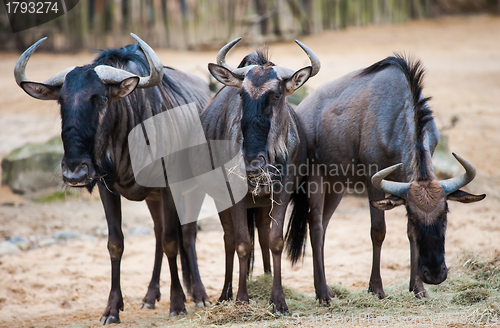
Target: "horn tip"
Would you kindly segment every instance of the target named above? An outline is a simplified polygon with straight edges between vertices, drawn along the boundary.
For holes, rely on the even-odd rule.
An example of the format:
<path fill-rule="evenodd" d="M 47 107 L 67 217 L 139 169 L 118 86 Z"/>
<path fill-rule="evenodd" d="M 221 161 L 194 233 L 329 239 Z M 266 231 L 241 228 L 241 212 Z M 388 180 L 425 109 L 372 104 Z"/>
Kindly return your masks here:
<path fill-rule="evenodd" d="M 136 34 L 132 33 L 129 34 L 134 38 L 134 39 L 138 41 L 139 40 L 141 40 Z"/>

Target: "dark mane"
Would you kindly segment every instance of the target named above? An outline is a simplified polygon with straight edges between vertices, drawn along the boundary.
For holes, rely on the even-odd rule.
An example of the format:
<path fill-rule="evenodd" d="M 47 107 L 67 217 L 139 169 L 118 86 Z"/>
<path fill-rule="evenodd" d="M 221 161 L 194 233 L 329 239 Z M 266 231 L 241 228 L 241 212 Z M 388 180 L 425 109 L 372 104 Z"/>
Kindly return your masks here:
<path fill-rule="evenodd" d="M 107 65 L 122 68 L 130 62 L 133 62 L 137 64 L 142 74 L 149 74 L 149 66 L 145 57 L 140 49 L 139 44 L 133 44 L 117 49 L 112 49 L 102 50 L 98 55 L 93 62 L 93 65 Z"/>
<path fill-rule="evenodd" d="M 267 64 L 272 64 L 270 65 L 275 66 L 275 64 L 270 61 L 269 58 L 269 50 L 268 46 L 264 46 L 256 49 L 255 52 L 245 56 L 238 66 L 238 68 L 239 68 L 251 65 L 258 65 L 263 66 Z"/>
<path fill-rule="evenodd" d="M 423 79 L 425 72 L 424 68 L 419 60 L 411 60 L 403 55 L 397 54 L 380 61 L 364 69 L 359 75 L 364 76 L 379 72 L 392 65 L 398 67 L 404 74 L 407 80 L 409 88 L 412 94 L 414 111 L 414 117 L 416 136 L 416 148 L 417 152 L 416 161 L 416 166 L 418 169 L 420 179 L 429 179 L 429 174 L 425 159 L 426 150 L 423 142 L 424 130 L 427 123 L 433 120 L 432 112 L 427 103 L 432 97 L 423 97 L 422 93 L 423 85 Z"/>

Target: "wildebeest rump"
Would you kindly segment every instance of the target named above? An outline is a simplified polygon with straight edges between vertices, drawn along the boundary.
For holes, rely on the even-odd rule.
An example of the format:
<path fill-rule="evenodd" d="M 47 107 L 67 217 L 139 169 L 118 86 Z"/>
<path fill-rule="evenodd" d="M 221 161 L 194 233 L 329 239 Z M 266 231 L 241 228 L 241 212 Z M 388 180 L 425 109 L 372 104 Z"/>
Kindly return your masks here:
<path fill-rule="evenodd" d="M 171 276 L 171 314 L 177 314 L 185 311 L 185 297 L 179 280 L 176 259 L 180 242 L 182 260 L 185 273 L 184 277 L 197 305 L 209 301 L 198 272 L 195 249 L 196 223 L 180 226 L 171 193 L 169 188 L 151 188 L 137 184 L 132 170 L 127 137 L 132 129 L 154 115 L 185 104 L 195 103 L 199 111 L 210 98 L 207 84 L 197 77 L 164 67 L 154 51 L 144 42 L 132 34 L 139 44 L 101 51 L 92 64 L 69 68 L 41 83 L 28 81 L 24 72 L 29 58 L 45 39 L 39 41 L 23 53 L 16 64 L 15 75 L 17 84 L 30 95 L 41 100 L 57 100 L 61 107 L 62 133 L 64 156 L 61 164 L 64 183 L 70 186 L 86 187 L 90 192 L 96 184 L 100 193 L 108 226 L 108 248 L 111 260 L 111 288 L 107 305 L 101 319 L 102 324 L 119 322 L 119 310 L 123 310 L 123 299 L 120 286 L 120 263 L 124 248 L 120 196 L 137 201 L 145 199 L 153 219 L 156 242 L 155 261 L 152 278 L 146 295 L 143 300 L 143 307 L 154 308 L 155 301 L 160 299 L 159 281 L 163 252 L 167 254 Z"/>
<path fill-rule="evenodd" d="M 475 196 L 459 190 L 474 178 L 475 170 L 471 164 L 459 156 L 454 155 L 466 170 L 465 175 L 442 181 L 438 181 L 433 171 L 431 157 L 440 137 L 426 99 L 422 94 L 423 70 L 419 61 L 410 61 L 399 55 L 385 59 L 365 69 L 353 72 L 336 80 L 325 83 L 303 100 L 297 108 L 297 114 L 302 121 L 307 138 L 310 173 L 308 180 L 310 213 L 308 217 L 314 261 L 314 281 L 317 297 L 320 302 L 329 302 L 333 294 L 326 284 L 323 249 L 326 228 L 347 187 L 366 187 L 370 201 L 371 235 L 373 250 L 373 259 L 369 290 L 381 298 L 385 298 L 380 271 L 380 254 L 386 231 L 384 211 L 405 204 L 407 211 L 411 261 L 410 288 L 418 297 L 427 296 L 423 283 L 438 284 L 446 279 L 447 273 L 445 262 L 445 236 L 448 208 L 447 199 L 466 203 L 482 200 L 486 195 Z M 294 262 L 301 256 L 306 234 L 304 222 L 292 222 L 287 246 Z M 390 174 L 391 181 L 382 180 Z M 391 195 L 384 199 L 384 192 Z M 318 192 L 314 192 L 312 187 L 317 188 Z"/>
<path fill-rule="evenodd" d="M 241 302 L 249 302 L 246 282 L 249 258 L 251 250 L 251 240 L 247 223 L 247 215 L 255 215 L 263 248 L 264 260 L 269 257 L 269 248 L 272 252 L 274 275 L 271 301 L 278 312 L 287 313 L 288 309 L 285 300 L 281 283 L 281 255 L 283 247 L 283 228 L 285 211 L 292 197 L 299 201 L 299 193 L 294 191 L 300 178 L 295 170 L 288 170 L 292 166 L 299 166 L 306 159 L 306 147 L 298 120 L 294 111 L 285 98 L 291 94 L 319 71 L 319 61 L 312 51 L 298 42 L 311 59 L 311 65 L 296 71 L 274 65 L 267 57 L 265 50 L 258 50 L 255 54 L 246 56 L 239 68 L 231 68 L 225 62 L 226 53 L 240 40 L 236 39 L 221 49 L 217 57 L 217 64 L 209 64 L 209 70 L 216 79 L 225 85 L 218 93 L 204 111 L 201 118 L 207 140 L 234 140 L 240 147 L 242 154 L 240 165 L 243 169 L 243 178 L 248 185 L 247 196 L 219 215 L 224 229 L 224 237 L 226 256 L 226 278 L 220 301 L 232 298 L 232 289 L 231 285 L 234 253 L 236 249 L 239 259 L 239 283 L 236 301 Z M 305 217 L 305 213 L 300 213 L 300 205 L 293 215 Z M 246 209 L 257 208 L 255 213 Z M 304 193 L 301 198 L 306 201 Z"/>

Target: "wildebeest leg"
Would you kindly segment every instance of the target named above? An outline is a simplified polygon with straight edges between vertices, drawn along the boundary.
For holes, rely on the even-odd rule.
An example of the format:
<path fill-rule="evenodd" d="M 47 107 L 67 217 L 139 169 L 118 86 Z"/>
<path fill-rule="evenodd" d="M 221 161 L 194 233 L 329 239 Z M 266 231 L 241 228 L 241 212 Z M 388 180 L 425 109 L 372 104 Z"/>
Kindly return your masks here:
<path fill-rule="evenodd" d="M 224 234 L 225 258 L 225 277 L 224 284 L 221 295 L 218 300 L 219 302 L 231 300 L 233 296 L 232 291 L 232 277 L 234 261 L 235 241 L 234 228 L 230 212 L 230 210 L 226 210 L 219 213 L 219 217 L 223 228 Z"/>
<path fill-rule="evenodd" d="M 371 234 L 373 253 L 372 268 L 369 286 L 369 291 L 375 294 L 381 299 L 385 298 L 380 270 L 381 250 L 383 242 L 385 238 L 386 228 L 384 212 L 381 210 L 377 209 L 371 205 L 371 201 L 376 201 L 384 198 L 384 193 L 378 189 L 374 188 L 370 181 L 368 183 L 368 195 L 370 203 L 371 227 Z"/>
<path fill-rule="evenodd" d="M 410 272 L 410 281 L 409 288 L 410 292 L 414 292 L 417 298 L 428 297 L 428 294 L 424 286 L 422 280 L 418 276 L 417 272 L 418 268 L 418 252 L 416 242 L 413 236 L 410 231 L 410 227 L 408 224 L 408 229 L 407 233 L 409 241 L 410 247 L 410 263 L 411 267 Z"/>
<path fill-rule="evenodd" d="M 231 218 L 233 223 L 234 229 L 236 251 L 239 259 L 239 278 L 238 291 L 236 299 L 237 304 L 242 302 L 248 303 L 249 299 L 247 287 L 248 260 L 251 252 L 251 241 L 247 221 L 247 212 L 244 200 L 242 200 L 230 208 Z"/>
<path fill-rule="evenodd" d="M 111 288 L 107 305 L 101 318 L 101 324 L 119 323 L 119 310 L 123 310 L 124 307 L 120 284 L 120 271 L 121 259 L 124 248 L 124 239 L 121 227 L 122 216 L 121 211 L 121 200 L 119 195 L 116 195 L 107 190 L 107 188 L 100 184 L 98 184 L 101 200 L 104 208 L 108 229 L 108 246 L 107 244 L 111 262 Z"/>
<path fill-rule="evenodd" d="M 155 249 L 155 259 L 152 277 L 146 294 L 142 301 L 141 309 L 154 309 L 156 300 L 160 301 L 161 296 L 159 284 L 163 255 L 163 251 L 161 238 L 162 230 L 163 210 L 161 200 L 156 200 L 146 199 L 146 202 L 154 223 L 154 231 L 156 244 Z"/>
<path fill-rule="evenodd" d="M 309 195 L 308 199 L 310 210 L 307 219 L 308 219 L 310 239 L 313 253 L 313 261 L 314 283 L 317 298 L 320 304 L 324 302 L 328 304 L 331 298 L 330 291 L 326 283 L 324 267 L 324 257 L 323 253 L 324 235 L 323 220 L 324 196 L 322 178 L 318 176 L 310 176 L 307 181 Z M 314 190 L 311 186 L 315 186 Z"/>
<path fill-rule="evenodd" d="M 283 291 L 281 275 L 281 258 L 284 245 L 283 234 L 283 228 L 286 209 L 290 199 L 291 194 L 282 194 L 274 204 L 271 213 L 271 223 L 269 243 L 273 258 L 273 283 L 270 302 L 274 305 L 274 310 L 285 315 L 288 315 L 288 307 L 286 303 Z"/>
<path fill-rule="evenodd" d="M 261 248 L 262 254 L 263 259 L 264 273 L 269 274 L 271 273 L 270 255 L 269 246 L 270 219 L 269 215 L 270 207 L 261 207 L 258 211 L 256 217 L 256 224 L 258 232 L 259 242 Z"/>
<path fill-rule="evenodd" d="M 184 221 L 181 228 L 182 232 L 182 239 L 184 248 L 187 252 L 191 274 L 192 290 L 192 297 L 197 307 L 210 306 L 211 304 L 200 276 L 197 260 L 196 249 L 197 221 L 205 195 L 205 193 L 199 188 L 197 188 L 184 195 L 185 203 L 185 221 Z"/>
<path fill-rule="evenodd" d="M 185 304 L 186 298 L 181 285 L 178 273 L 177 260 L 177 256 L 179 248 L 178 233 L 179 225 L 179 221 L 172 195 L 169 187 L 161 189 L 163 210 L 164 214 L 163 219 L 163 223 L 162 242 L 163 250 L 167 257 L 169 265 L 171 279 L 170 300 L 170 315 L 173 316 L 186 313 Z"/>
<path fill-rule="evenodd" d="M 338 206 L 345 192 L 338 193 L 333 191 L 329 193 L 325 193 L 323 215 L 322 219 L 323 231 L 323 243 L 321 249 L 323 264 L 325 259 L 324 252 L 325 244 L 327 227 L 333 214 Z M 328 295 L 332 298 L 335 297 L 335 294 L 327 284 Z M 323 266 L 323 273 L 326 282 L 326 275 L 324 265 Z"/>

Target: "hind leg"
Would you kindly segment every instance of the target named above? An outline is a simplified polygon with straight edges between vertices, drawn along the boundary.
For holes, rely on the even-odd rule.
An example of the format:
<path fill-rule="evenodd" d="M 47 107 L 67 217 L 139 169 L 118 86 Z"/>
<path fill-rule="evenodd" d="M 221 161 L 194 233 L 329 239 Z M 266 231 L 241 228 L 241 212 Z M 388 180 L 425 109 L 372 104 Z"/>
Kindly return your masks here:
<path fill-rule="evenodd" d="M 196 253 L 195 244 L 197 229 L 197 225 L 196 221 L 182 225 L 181 229 L 182 231 L 182 235 L 183 245 L 188 257 L 192 286 L 192 294 L 193 300 L 197 307 L 210 306 L 211 304 L 201 279 L 198 266 Z"/>
<path fill-rule="evenodd" d="M 142 301 L 141 309 L 155 309 L 155 300 L 160 301 L 161 297 L 160 288 L 159 284 L 163 254 L 162 241 L 161 241 L 163 213 L 162 204 L 160 200 L 145 199 L 154 223 L 154 231 L 156 243 L 155 250 L 155 259 L 152 277 L 146 294 Z"/>
<path fill-rule="evenodd" d="M 169 265 L 171 279 L 170 300 L 170 315 L 173 316 L 186 313 L 185 304 L 186 298 L 181 285 L 178 273 L 177 260 L 177 255 L 179 251 L 179 243 L 178 236 L 179 222 L 172 195 L 169 188 L 161 189 L 162 197 L 162 205 L 164 214 L 163 219 L 163 223 L 162 242 L 163 250 L 167 257 Z"/>
<path fill-rule="evenodd" d="M 372 267 L 371 275 L 369 285 L 369 291 L 375 294 L 381 299 L 385 298 L 385 291 L 384 293 L 380 269 L 381 251 L 382 246 L 386 233 L 386 228 L 384 212 L 381 210 L 377 209 L 371 205 L 371 201 L 375 201 L 383 199 L 385 195 L 383 192 L 373 187 L 370 180 L 368 183 L 368 195 L 370 203 L 371 227 L 371 234 L 373 254 Z"/>
<path fill-rule="evenodd" d="M 195 243 L 196 242 L 197 228 L 197 221 L 205 195 L 205 193 L 199 188 L 197 188 L 184 195 L 185 204 L 185 217 L 181 221 L 182 225 L 181 229 L 182 233 L 182 241 L 184 249 L 187 254 L 189 264 L 188 268 L 190 272 L 191 289 L 193 300 L 198 307 L 207 306 L 211 305 L 200 275 L 197 259 Z"/>
<path fill-rule="evenodd" d="M 323 213 L 322 219 L 323 233 L 323 238 L 321 250 L 322 258 L 324 263 L 325 256 L 324 252 L 327 228 L 331 218 L 339 204 L 344 194 L 344 191 L 338 192 L 333 191 L 325 194 Z M 334 293 L 327 284 L 327 290 L 328 294 L 331 298 L 336 297 Z M 325 277 L 325 284 L 326 282 L 326 274 L 325 269 L 323 264 L 323 274 Z"/>
<path fill-rule="evenodd" d="M 261 248 L 262 254 L 263 259 L 264 273 L 269 274 L 271 273 L 270 255 L 269 242 L 269 238 L 270 226 L 271 220 L 269 216 L 269 212 L 270 208 L 269 207 L 259 208 L 256 217 L 256 224 L 258 232 L 259 242 Z"/>
<path fill-rule="evenodd" d="M 310 176 L 307 181 L 309 193 L 308 201 L 309 203 L 310 211 L 307 218 L 309 226 L 310 241 L 311 243 L 313 259 L 314 285 L 317 299 L 318 299 L 320 304 L 325 303 L 329 303 L 331 299 L 330 291 L 326 283 L 323 258 L 323 250 L 322 250 L 324 241 L 323 216 L 324 200 L 323 179 L 319 176 Z"/>

